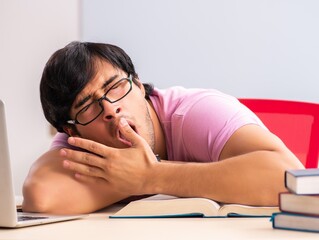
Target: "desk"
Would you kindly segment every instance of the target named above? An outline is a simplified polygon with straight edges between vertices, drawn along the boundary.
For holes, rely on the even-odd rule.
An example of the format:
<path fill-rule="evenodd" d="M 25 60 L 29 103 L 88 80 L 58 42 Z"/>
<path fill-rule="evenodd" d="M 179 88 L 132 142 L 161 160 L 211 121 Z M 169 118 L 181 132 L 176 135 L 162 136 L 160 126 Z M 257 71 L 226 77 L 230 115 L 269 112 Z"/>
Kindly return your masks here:
<path fill-rule="evenodd" d="M 107 217 L 119 208 L 117 206 L 113 206 L 98 213 L 94 213 L 82 219 L 59 223 L 50 224 L 17 229 L 0 229 L 0 240 L 7 240 L 27 239 L 38 240 L 70 240 L 74 239 L 79 240 L 93 240 L 97 239 L 118 240 L 141 240 L 186 239 L 208 239 L 210 240 L 215 239 L 219 240 L 226 239 L 256 239 L 260 240 L 265 239 L 271 240 L 281 239 L 297 240 L 319 239 L 319 234 L 315 233 L 281 230 L 273 229 L 268 218 L 182 218 L 160 219 L 110 219 Z"/>

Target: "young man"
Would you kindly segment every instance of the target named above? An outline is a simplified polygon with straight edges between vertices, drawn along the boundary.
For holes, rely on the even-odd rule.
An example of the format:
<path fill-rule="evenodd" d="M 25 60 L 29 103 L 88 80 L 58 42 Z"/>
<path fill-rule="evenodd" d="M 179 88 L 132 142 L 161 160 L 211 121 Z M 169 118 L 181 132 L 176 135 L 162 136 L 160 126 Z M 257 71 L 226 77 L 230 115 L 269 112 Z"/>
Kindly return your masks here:
<path fill-rule="evenodd" d="M 73 42 L 56 52 L 49 60 L 44 70 L 40 85 L 42 106 L 47 120 L 60 132 L 54 139 L 51 149 L 37 160 L 32 167 L 24 185 L 24 199 L 23 208 L 28 211 L 57 213 L 62 214 L 91 212 L 132 196 L 137 196 L 161 193 L 185 197 L 204 197 L 223 202 L 256 205 L 277 205 L 278 193 L 284 190 L 284 170 L 303 167 L 296 157 L 287 149 L 280 139 L 267 130 L 257 117 L 235 98 L 214 90 L 196 89 L 186 89 L 177 86 L 166 90 L 153 89 L 151 85 L 141 83 L 130 59 L 124 51 L 116 46 L 105 44 Z"/>

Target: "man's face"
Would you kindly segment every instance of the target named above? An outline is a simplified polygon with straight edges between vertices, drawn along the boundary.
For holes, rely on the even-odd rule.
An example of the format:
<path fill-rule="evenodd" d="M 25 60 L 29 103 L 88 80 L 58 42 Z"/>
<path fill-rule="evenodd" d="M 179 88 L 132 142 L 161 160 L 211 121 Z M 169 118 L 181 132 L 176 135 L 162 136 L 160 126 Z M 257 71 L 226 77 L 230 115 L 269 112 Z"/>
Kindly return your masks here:
<path fill-rule="evenodd" d="M 79 135 L 84 138 L 93 140 L 111 147 L 121 148 L 125 148 L 129 146 L 127 140 L 120 134 L 118 125 L 120 118 L 124 117 L 135 131 L 147 141 L 152 149 L 154 149 L 154 130 L 149 111 L 150 106 L 148 102 L 146 101 L 144 88 L 141 83 L 137 85 L 133 83 L 132 86 L 132 90 L 122 99 L 114 103 L 111 103 L 105 100 L 102 101 L 102 105 L 104 109 L 103 113 L 92 122 L 85 126 L 77 124 L 76 127 Z M 108 88 L 120 79 L 128 77 L 126 73 L 119 69 L 115 68 L 109 63 L 105 61 L 97 61 L 97 73 L 93 78 L 77 96 L 71 108 L 71 116 L 73 120 L 78 112 L 93 101 L 100 98 L 104 95 Z"/>

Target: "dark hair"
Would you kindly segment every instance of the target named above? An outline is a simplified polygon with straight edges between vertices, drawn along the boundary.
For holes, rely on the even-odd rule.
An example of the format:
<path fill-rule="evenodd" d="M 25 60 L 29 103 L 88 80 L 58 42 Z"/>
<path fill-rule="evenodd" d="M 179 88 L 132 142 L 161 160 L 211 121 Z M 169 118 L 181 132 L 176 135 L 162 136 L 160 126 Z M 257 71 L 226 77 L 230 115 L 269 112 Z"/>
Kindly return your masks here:
<path fill-rule="evenodd" d="M 108 44 L 84 42 L 72 42 L 54 53 L 47 62 L 42 75 L 40 86 L 40 98 L 44 114 L 46 118 L 59 132 L 63 132 L 63 126 L 65 126 L 70 118 L 70 109 L 76 97 L 94 76 L 97 70 L 95 66 L 97 60 L 107 61 L 115 67 L 120 69 L 127 73 L 132 75 L 134 83 L 136 84 L 138 76 L 135 71 L 134 66 L 129 56 L 120 48 L 116 46 Z M 143 84 L 145 88 L 146 92 L 145 98 L 149 99 L 149 95 L 151 95 L 154 87 L 150 84 Z"/>

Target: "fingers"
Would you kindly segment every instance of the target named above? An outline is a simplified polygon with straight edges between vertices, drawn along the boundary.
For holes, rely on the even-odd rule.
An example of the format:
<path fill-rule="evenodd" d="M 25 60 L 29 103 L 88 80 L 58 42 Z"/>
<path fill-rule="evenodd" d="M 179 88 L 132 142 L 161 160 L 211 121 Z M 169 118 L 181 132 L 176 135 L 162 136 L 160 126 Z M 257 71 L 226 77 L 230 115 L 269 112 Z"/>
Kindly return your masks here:
<path fill-rule="evenodd" d="M 67 159 L 63 161 L 63 167 L 70 170 L 82 175 L 94 177 L 102 177 L 104 176 L 103 172 L 105 171 L 103 167 L 105 163 L 104 159 L 94 155 L 94 154 L 76 151 L 68 149 L 61 149 L 60 153 L 63 157 Z"/>
<path fill-rule="evenodd" d="M 103 179 L 105 178 L 95 177 L 87 176 L 79 173 L 75 173 L 74 176 L 76 179 L 82 182 L 96 184 L 100 184 L 98 183 L 103 182 L 103 184 L 107 184 L 107 180 Z"/>
<path fill-rule="evenodd" d="M 92 153 L 94 153 L 101 156 L 106 156 L 105 151 L 106 146 L 101 144 L 97 142 L 92 141 L 87 139 L 75 137 L 69 137 L 68 139 L 68 143 L 73 146 L 78 147 L 82 149 L 84 149 Z"/>
<path fill-rule="evenodd" d="M 125 138 L 131 142 L 132 146 L 134 146 L 138 145 L 141 141 L 142 138 L 136 133 L 128 123 L 126 119 L 122 117 L 119 122 L 119 129 L 121 133 L 125 136 Z"/>
<path fill-rule="evenodd" d="M 69 137 L 68 139 L 68 143 L 73 146 L 81 148 L 101 156 L 108 156 L 115 149 L 113 148 L 109 148 L 106 146 L 97 142 L 92 141 L 87 139 L 76 137 Z M 119 130 L 128 141 L 131 142 L 132 146 L 137 146 L 141 144 L 144 140 L 141 136 L 136 133 L 131 126 L 130 126 L 125 118 L 121 118 L 119 122 Z"/>

